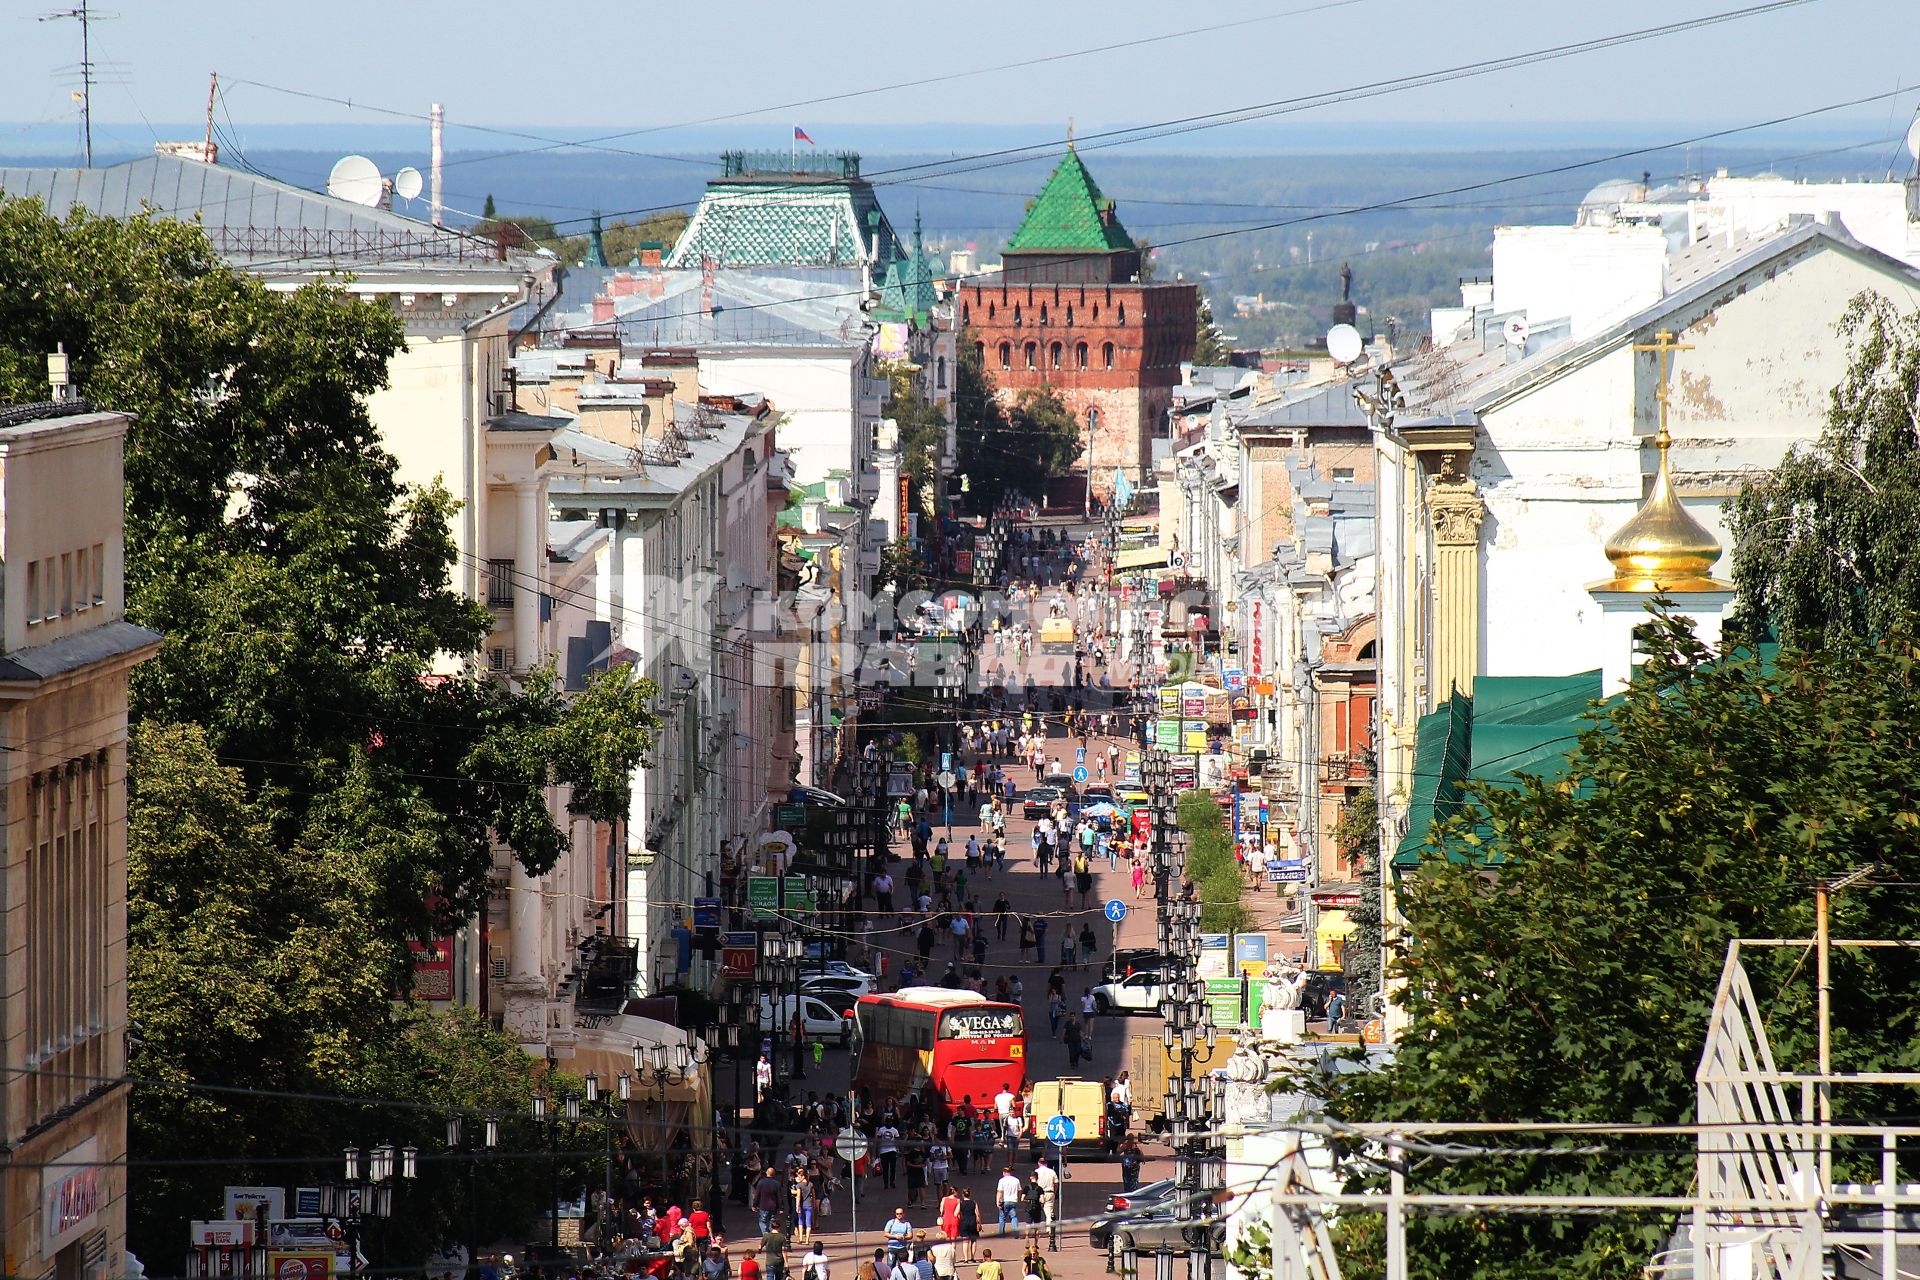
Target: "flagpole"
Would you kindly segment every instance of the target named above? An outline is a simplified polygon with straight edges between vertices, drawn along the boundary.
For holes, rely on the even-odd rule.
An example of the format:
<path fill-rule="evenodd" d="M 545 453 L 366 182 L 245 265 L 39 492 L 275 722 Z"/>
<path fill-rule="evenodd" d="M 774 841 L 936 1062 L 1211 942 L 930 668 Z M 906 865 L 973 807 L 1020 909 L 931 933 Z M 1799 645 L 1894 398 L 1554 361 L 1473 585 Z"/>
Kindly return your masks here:
<path fill-rule="evenodd" d="M 790 172 L 797 172 L 797 149 L 798 127 L 796 122 L 792 127 L 792 132 L 790 138 Z"/>

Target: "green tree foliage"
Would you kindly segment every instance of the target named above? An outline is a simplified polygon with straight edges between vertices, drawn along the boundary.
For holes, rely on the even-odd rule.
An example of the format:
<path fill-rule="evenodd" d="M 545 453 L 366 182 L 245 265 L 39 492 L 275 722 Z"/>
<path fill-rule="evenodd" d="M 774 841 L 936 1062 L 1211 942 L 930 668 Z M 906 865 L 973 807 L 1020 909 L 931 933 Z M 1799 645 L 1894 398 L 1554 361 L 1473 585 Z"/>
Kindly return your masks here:
<path fill-rule="evenodd" d="M 1189 836 L 1186 875 L 1194 881 L 1202 902 L 1201 928 L 1217 932 L 1244 931 L 1253 927 L 1253 917 L 1241 900 L 1243 882 L 1225 811 L 1211 794 L 1201 789 L 1185 793 L 1178 802 L 1176 818 L 1181 830 Z"/>
<path fill-rule="evenodd" d="M 1681 1122 L 1693 1117 L 1695 1069 L 1727 944 L 1734 937 L 1810 937 L 1812 882 L 1876 860 L 1900 881 L 1920 875 L 1920 795 L 1909 762 L 1920 723 L 1920 655 L 1906 636 L 1848 656 L 1785 650 L 1772 665 L 1745 651 L 1714 661 L 1681 621 L 1661 619 L 1640 630 L 1649 658 L 1628 693 L 1601 709 L 1571 751 L 1567 776 L 1472 785 L 1467 814 L 1432 835 L 1437 851 L 1400 888 L 1410 941 L 1396 965 L 1409 1024 L 1390 1067 L 1324 1082 L 1330 1113 L 1346 1120 Z M 1672 1221 L 1628 1216 L 1563 1219 L 1473 1216 L 1418 1219 L 1410 1237 L 1416 1275 L 1436 1277 L 1636 1277 Z M 1683 1193 L 1693 1170 L 1687 1144 L 1639 1141 L 1640 1154 L 1422 1162 L 1411 1185 L 1422 1190 Z M 1909 996 L 1917 965 L 1910 956 L 1846 953 L 1835 986 L 1836 1070 L 1912 1069 L 1920 1018 Z M 1751 962 L 1780 1062 L 1810 1062 L 1812 988 L 1797 952 Z M 1920 918 L 1914 895 L 1868 891 L 1836 900 L 1836 935 L 1911 938 Z M 1894 1100 L 1850 1096 L 1867 1113 Z"/>
<path fill-rule="evenodd" d="M 1826 427 L 1817 443 L 1795 447 L 1773 471 L 1746 483 L 1727 513 L 1735 537 L 1732 567 L 1746 626 L 1771 631 L 1792 645 L 1848 647 L 1886 636 L 1903 621 L 1920 615 L 1920 434 L 1915 431 L 1916 388 L 1920 388 L 1920 317 L 1901 313 L 1880 296 L 1868 293 L 1853 299 L 1838 327 L 1849 344 L 1849 367 L 1833 393 Z"/>
<path fill-rule="evenodd" d="M 917 383 L 918 369 L 910 364 L 890 362 L 882 365 L 880 371 L 889 383 L 889 395 L 883 415 L 894 420 L 898 428 L 903 472 L 917 489 L 934 483 L 947 438 L 947 424 L 944 412 L 925 398 Z"/>
<path fill-rule="evenodd" d="M 364 1096 L 366 1040 L 395 1037 L 395 996 L 406 993 L 406 944 L 442 934 L 483 906 L 494 833 L 535 873 L 553 865 L 567 838 L 547 809 L 546 788 L 569 784 L 573 811 L 607 821 L 625 813 L 628 774 L 652 744 L 651 686 L 622 668 L 568 699 L 538 672 L 519 690 L 469 674 L 436 673 L 442 653 L 472 653 L 488 629 L 486 612 L 451 589 L 453 503 L 443 490 L 403 487 L 364 408 L 404 339 L 387 309 L 325 285 L 281 293 L 227 268 L 196 227 L 155 219 L 49 218 L 34 201 L 0 202 L 0 276 L 12 301 L 0 316 L 0 399 L 44 399 L 44 355 L 60 343 L 72 357 L 77 384 L 92 401 L 133 415 L 127 451 L 128 615 L 168 637 L 132 686 L 144 764 L 132 774 L 129 911 L 140 973 L 130 980 L 129 1015 L 142 1029 L 141 1058 L 158 1077 L 242 1090 L 298 1081 L 304 1091 Z M 133 1154 L 252 1150 L 209 1135 L 272 1132 L 296 1151 L 336 1150 L 327 1106 L 254 1109 L 241 1092 L 212 1107 L 138 1105 Z M 138 1249 L 164 1257 L 184 1216 L 201 1216 L 240 1167 L 185 1170 L 134 1188 Z M 451 1049 L 494 1050 L 459 1027 L 429 1033 Z M 400 1072 L 401 1097 L 430 1098 L 429 1078 Z"/>
<path fill-rule="evenodd" d="M 1198 290 L 1195 323 L 1196 337 L 1193 361 L 1196 365 L 1223 366 L 1229 362 L 1231 353 L 1221 331 L 1214 318 L 1205 290 Z"/>
<path fill-rule="evenodd" d="M 434 1150 L 444 1141 L 444 1114 L 373 1105 L 373 1099 L 410 1099 L 448 1107 L 525 1114 L 535 1064 L 519 1047 L 467 1012 L 436 1014 L 392 999 L 404 986 L 411 954 L 386 928 L 383 879 L 366 854 L 393 834 L 353 830 L 347 805 L 330 804 L 294 844 L 283 846 L 240 770 L 220 763 L 200 726 L 149 723 L 135 730 L 130 751 L 128 1004 L 138 1023 L 129 1062 L 138 1086 L 130 1110 L 135 1152 L 220 1154 L 217 1166 L 160 1164 L 141 1173 L 132 1202 L 135 1238 L 150 1257 L 178 1244 L 180 1224 L 217 1206 L 221 1186 L 258 1161 L 262 1181 L 314 1182 L 330 1171 L 296 1162 L 377 1136 Z M 461 1234 L 469 1189 L 450 1183 L 454 1169 L 429 1161 L 399 1232 L 382 1244 L 414 1258 Z M 494 1231 L 525 1227 L 537 1201 L 494 1172 L 475 1181 L 476 1208 Z M 233 1081 L 286 1096 L 263 1096 L 188 1087 Z"/>
<path fill-rule="evenodd" d="M 1337 847 L 1358 866 L 1358 905 L 1347 910 L 1347 918 L 1356 928 L 1341 951 L 1342 968 L 1347 980 L 1351 1013 L 1364 1016 L 1370 1010 L 1365 999 L 1381 987 L 1380 965 L 1382 940 L 1381 892 L 1381 864 L 1378 828 L 1379 815 L 1377 793 L 1371 785 L 1347 798 L 1333 834 Z"/>
<path fill-rule="evenodd" d="M 997 401 L 993 379 L 984 366 L 971 331 L 962 335 L 955 382 L 958 470 L 969 480 L 969 499 L 975 512 L 992 512 L 1008 495 L 1019 494 L 1038 499 L 1047 480 L 1065 474 L 1082 450 L 1082 428 L 1057 394 L 1049 388 L 1023 391 L 1010 410 Z"/>

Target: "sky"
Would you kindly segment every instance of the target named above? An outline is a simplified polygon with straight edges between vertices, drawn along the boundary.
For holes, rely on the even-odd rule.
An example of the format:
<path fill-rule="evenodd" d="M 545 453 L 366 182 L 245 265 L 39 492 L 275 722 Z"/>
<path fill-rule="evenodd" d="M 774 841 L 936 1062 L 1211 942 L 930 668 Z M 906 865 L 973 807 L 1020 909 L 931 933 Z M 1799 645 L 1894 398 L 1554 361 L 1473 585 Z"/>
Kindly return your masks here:
<path fill-rule="evenodd" d="M 1678 0 L 1666 6 L 1411 0 L 1294 0 L 1171 5 L 1164 0 L 977 0 L 945 10 L 905 4 L 894 11 L 835 0 L 708 0 L 696 5 L 617 5 L 549 12 L 524 1 L 464 0 L 458 5 L 335 0 L 324 7 L 244 0 L 122 0 L 93 26 L 93 56 L 102 68 L 93 111 L 100 138 L 142 150 L 158 135 L 178 136 L 204 113 L 211 70 L 224 81 L 218 116 L 237 136 L 283 124 L 407 125 L 406 114 L 445 103 L 451 148 L 539 145 L 464 128 L 476 124 L 540 134 L 645 129 L 619 145 L 666 152 L 707 149 L 718 132 L 749 146 L 786 145 L 796 121 L 825 148 L 851 126 L 943 124 L 960 150 L 969 124 L 1097 131 L 1336 90 L 1742 8 L 1755 0 Z M 1919 83 L 1920 5 L 1916 0 L 1811 0 L 1797 7 L 1575 57 L 1287 115 L 1279 121 L 1209 130 L 1208 145 L 1229 146 L 1296 126 L 1338 134 L 1340 126 L 1400 122 L 1428 132 L 1488 123 L 1544 128 L 1599 124 L 1624 130 L 1759 120 Z M 70 65 L 79 59 L 79 24 L 38 18 L 80 0 L 0 0 L 0 154 L 71 140 L 77 132 Z M 1920 102 L 1919 90 L 1817 121 L 1900 133 Z M 1028 58 L 1039 65 L 992 70 Z"/>

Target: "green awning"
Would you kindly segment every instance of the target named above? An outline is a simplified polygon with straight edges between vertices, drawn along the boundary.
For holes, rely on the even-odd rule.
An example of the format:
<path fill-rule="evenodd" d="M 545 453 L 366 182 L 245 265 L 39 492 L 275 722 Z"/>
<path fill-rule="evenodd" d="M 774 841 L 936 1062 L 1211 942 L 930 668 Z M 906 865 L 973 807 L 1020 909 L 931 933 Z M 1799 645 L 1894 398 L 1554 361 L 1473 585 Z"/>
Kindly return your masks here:
<path fill-rule="evenodd" d="M 1396 848 L 1392 864 L 1396 873 L 1418 867 L 1423 856 L 1433 851 L 1428 836 L 1433 825 L 1458 814 L 1467 801 L 1462 788 L 1469 780 L 1497 784 L 1521 774 L 1553 779 L 1566 771 L 1567 756 L 1588 724 L 1586 714 L 1602 694 L 1602 673 L 1597 670 L 1561 677 L 1481 677 L 1470 698 L 1454 692 L 1443 706 L 1418 721 L 1407 833 Z"/>

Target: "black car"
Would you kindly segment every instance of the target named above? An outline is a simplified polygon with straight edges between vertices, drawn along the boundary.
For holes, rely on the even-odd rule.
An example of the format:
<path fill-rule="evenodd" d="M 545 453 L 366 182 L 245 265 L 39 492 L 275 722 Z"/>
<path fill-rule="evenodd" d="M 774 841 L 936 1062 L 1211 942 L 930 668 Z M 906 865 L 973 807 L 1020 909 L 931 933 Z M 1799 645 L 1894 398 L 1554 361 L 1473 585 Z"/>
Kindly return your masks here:
<path fill-rule="evenodd" d="M 1022 814 L 1025 819 L 1036 819 L 1049 816 L 1053 804 L 1062 798 L 1062 791 L 1058 787 L 1042 785 L 1028 789 L 1022 798 Z"/>
<path fill-rule="evenodd" d="M 1142 1185 L 1131 1192 L 1119 1192 L 1109 1197 L 1106 1209 L 1089 1227 L 1089 1242 L 1093 1247 L 1105 1250 L 1111 1247 L 1116 1225 L 1138 1220 L 1156 1212 L 1163 1212 L 1179 1192 L 1175 1179 L 1164 1179 Z"/>
<path fill-rule="evenodd" d="M 1149 971 L 1182 976 L 1189 965 L 1187 959 L 1151 948 L 1122 948 L 1114 951 L 1109 959 L 1106 972 L 1111 979 L 1122 979 L 1136 972 Z"/>
<path fill-rule="evenodd" d="M 1346 993 L 1346 978 L 1344 972 L 1334 971 L 1314 971 L 1308 975 L 1302 991 L 1300 1007 L 1311 1022 L 1325 1019 L 1329 1000 L 1335 991 Z"/>

